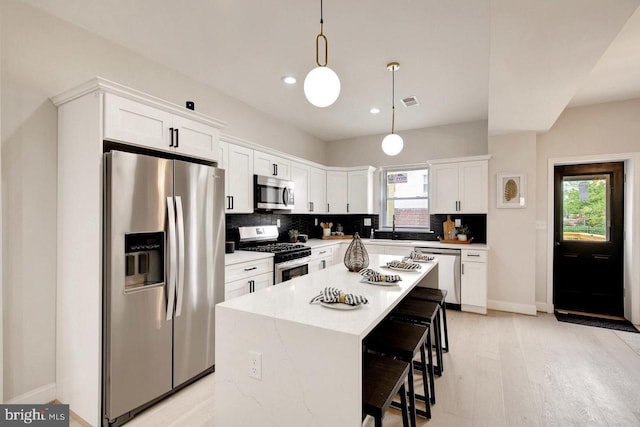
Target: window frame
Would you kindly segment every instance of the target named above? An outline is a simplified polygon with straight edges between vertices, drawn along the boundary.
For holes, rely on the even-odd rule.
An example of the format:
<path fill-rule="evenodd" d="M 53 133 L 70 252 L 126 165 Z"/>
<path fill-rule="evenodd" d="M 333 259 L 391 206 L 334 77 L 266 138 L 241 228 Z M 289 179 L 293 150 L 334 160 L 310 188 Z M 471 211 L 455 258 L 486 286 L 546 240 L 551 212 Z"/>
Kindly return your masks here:
<path fill-rule="evenodd" d="M 430 203 L 430 169 L 429 164 L 424 164 L 398 165 L 385 167 L 381 167 L 380 180 L 380 229 L 386 231 L 392 230 L 392 226 L 387 226 L 387 203 L 388 199 L 387 192 L 387 175 L 390 173 L 407 171 L 426 170 L 427 184 L 427 189 L 426 196 L 405 197 L 392 198 L 392 200 L 427 200 L 428 217 L 431 218 Z M 432 232 L 429 221 L 428 225 L 424 227 L 414 226 L 408 227 L 396 226 L 396 231 L 419 232 Z M 425 185 L 423 182 L 421 186 Z"/>

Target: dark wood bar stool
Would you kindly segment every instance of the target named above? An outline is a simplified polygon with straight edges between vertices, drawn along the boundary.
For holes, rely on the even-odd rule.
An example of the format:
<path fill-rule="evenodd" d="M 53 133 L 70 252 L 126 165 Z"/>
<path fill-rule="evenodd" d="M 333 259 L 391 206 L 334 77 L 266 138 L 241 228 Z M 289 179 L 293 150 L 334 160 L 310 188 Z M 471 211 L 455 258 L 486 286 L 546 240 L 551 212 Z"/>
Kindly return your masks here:
<path fill-rule="evenodd" d="M 364 340 L 365 350 L 376 352 L 380 354 L 398 359 L 411 364 L 415 356 L 420 353 L 422 366 L 427 366 L 425 347 L 429 329 L 425 326 L 390 320 L 385 320 L 370 333 Z M 416 413 L 427 418 L 431 418 L 431 413 L 426 369 L 421 369 L 424 395 L 415 394 L 413 379 L 413 369 L 410 369 L 408 374 L 409 388 L 409 414 L 412 426 L 416 426 Z M 425 402 L 425 410 L 417 409 L 416 404 L 416 398 Z M 391 406 L 398 407 L 397 402 L 392 402 Z"/>
<path fill-rule="evenodd" d="M 405 298 L 402 302 L 395 307 L 391 312 L 391 317 L 398 320 L 406 321 L 430 326 L 430 335 L 434 336 L 437 366 L 434 366 L 430 358 L 431 369 L 437 375 L 441 376 L 443 372 L 443 365 L 440 324 L 439 319 L 439 305 L 433 302 L 409 298 Z M 428 354 L 431 355 L 431 343 L 426 347 L 429 349 Z"/>
<path fill-rule="evenodd" d="M 444 344 L 442 347 L 442 352 L 448 352 L 449 350 L 448 330 L 447 323 L 446 306 L 445 299 L 447 295 L 447 290 L 422 287 L 416 287 L 411 290 L 408 296 L 410 298 L 419 299 L 438 303 L 440 307 L 444 339 Z"/>
<path fill-rule="evenodd" d="M 363 413 L 374 417 L 376 427 L 382 427 L 382 420 L 386 411 L 391 404 L 395 395 L 400 393 L 403 427 L 409 427 L 405 382 L 408 378 L 410 367 L 409 363 L 369 353 L 363 353 L 363 369 L 362 374 L 363 382 L 362 393 Z"/>

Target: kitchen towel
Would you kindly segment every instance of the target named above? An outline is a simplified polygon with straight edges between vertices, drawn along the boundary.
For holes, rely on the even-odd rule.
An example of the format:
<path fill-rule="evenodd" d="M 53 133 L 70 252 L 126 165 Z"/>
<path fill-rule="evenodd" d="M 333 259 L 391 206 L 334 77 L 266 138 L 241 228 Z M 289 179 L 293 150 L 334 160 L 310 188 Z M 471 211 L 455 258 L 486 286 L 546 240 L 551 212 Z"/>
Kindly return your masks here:
<path fill-rule="evenodd" d="M 419 251 L 412 251 L 409 256 L 408 259 L 415 261 L 430 261 L 434 260 L 434 257 L 430 255 L 423 253 Z"/>
<path fill-rule="evenodd" d="M 411 262 L 399 261 L 389 261 L 391 262 L 387 262 L 386 267 L 388 268 L 392 268 L 406 270 L 417 270 L 421 268 L 420 264 L 415 263 Z"/>
<path fill-rule="evenodd" d="M 340 290 L 334 287 L 325 287 L 323 291 L 317 296 L 313 298 L 310 302 L 310 304 L 319 303 L 326 303 L 330 304 L 337 303 L 342 303 L 350 305 L 355 306 L 368 303 L 368 301 L 365 297 L 358 295 L 350 294 L 346 294 Z"/>
<path fill-rule="evenodd" d="M 360 271 L 360 274 L 364 276 L 368 280 L 374 282 L 381 282 L 394 283 L 398 282 L 402 280 L 399 275 L 395 275 L 383 274 L 372 269 L 365 269 Z"/>

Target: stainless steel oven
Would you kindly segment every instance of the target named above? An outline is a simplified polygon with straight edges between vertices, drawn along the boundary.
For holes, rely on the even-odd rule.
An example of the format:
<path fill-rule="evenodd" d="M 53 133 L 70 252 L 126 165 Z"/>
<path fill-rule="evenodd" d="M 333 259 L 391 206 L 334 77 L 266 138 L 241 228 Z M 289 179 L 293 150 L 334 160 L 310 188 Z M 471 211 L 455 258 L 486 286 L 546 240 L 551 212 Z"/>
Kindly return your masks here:
<path fill-rule="evenodd" d="M 295 206 L 294 191 L 294 184 L 293 182 L 272 177 L 259 175 L 254 175 L 254 195 L 255 201 L 254 208 L 260 210 L 285 210 L 289 211 L 293 210 Z"/>
<path fill-rule="evenodd" d="M 311 248 L 299 243 L 294 243 L 278 242 L 279 232 L 277 226 L 271 225 L 265 225 L 261 226 L 247 226 L 238 228 L 240 238 L 239 242 L 241 250 L 274 253 L 274 284 L 278 284 L 302 275 L 308 274 L 311 254 Z"/>
<path fill-rule="evenodd" d="M 310 260 L 310 257 L 301 258 L 274 264 L 275 276 L 275 284 L 281 283 L 294 278 L 297 277 L 308 274 L 308 268 Z"/>

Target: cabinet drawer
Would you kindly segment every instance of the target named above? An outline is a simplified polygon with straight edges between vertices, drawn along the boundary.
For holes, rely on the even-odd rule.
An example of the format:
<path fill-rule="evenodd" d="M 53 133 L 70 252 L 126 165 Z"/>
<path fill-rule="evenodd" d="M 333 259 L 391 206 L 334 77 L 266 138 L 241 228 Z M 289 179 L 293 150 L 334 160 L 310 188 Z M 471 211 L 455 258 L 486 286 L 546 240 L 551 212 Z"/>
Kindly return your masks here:
<path fill-rule="evenodd" d="M 462 250 L 462 262 L 478 262 L 487 263 L 487 251 L 479 250 Z"/>
<path fill-rule="evenodd" d="M 255 261 L 230 265 L 225 267 L 225 281 L 226 283 L 238 280 L 265 273 L 273 273 L 273 258 L 266 258 Z"/>
<path fill-rule="evenodd" d="M 333 257 L 333 247 L 321 247 L 323 248 L 312 249 L 312 254 L 311 256 L 313 260 L 322 258 L 327 257 Z"/>
<path fill-rule="evenodd" d="M 237 297 L 263 289 L 273 285 L 273 274 L 271 273 L 265 273 L 230 282 L 225 282 L 225 302 L 233 298 Z M 252 289 L 251 282 L 253 280 L 253 287 Z"/>

